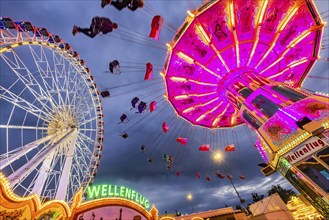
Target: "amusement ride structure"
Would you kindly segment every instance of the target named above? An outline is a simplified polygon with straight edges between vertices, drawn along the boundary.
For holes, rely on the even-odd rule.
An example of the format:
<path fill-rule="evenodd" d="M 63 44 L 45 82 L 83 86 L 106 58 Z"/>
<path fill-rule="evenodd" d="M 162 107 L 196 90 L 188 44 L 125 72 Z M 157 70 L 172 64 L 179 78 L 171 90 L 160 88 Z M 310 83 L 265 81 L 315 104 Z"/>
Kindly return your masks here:
<path fill-rule="evenodd" d="M 9 18 L 1 18 L 0 35 L 1 81 L 0 89 L 1 123 L 0 127 L 1 135 L 0 170 L 6 175 L 15 193 L 22 196 L 26 196 L 32 193 L 40 195 L 43 201 L 58 199 L 70 202 L 77 190 L 92 183 L 98 167 L 102 149 L 103 135 L 103 117 L 101 103 L 93 78 L 76 51 L 72 50 L 70 45 L 61 40 L 60 36 L 51 34 L 46 28 L 37 28 L 27 21 L 14 22 Z"/>
<path fill-rule="evenodd" d="M 267 164 L 261 170 L 266 176 L 277 170 L 325 216 L 329 216 L 329 203 L 328 199 L 329 187 L 328 168 L 329 164 L 328 147 L 329 109 L 328 96 L 324 94 L 315 94 L 300 88 L 319 56 L 320 45 L 324 24 L 313 2 L 307 0 L 285 1 L 275 0 L 249 1 L 214 0 L 206 2 L 199 8 L 191 12 L 168 46 L 168 51 L 163 73 L 166 85 L 166 96 L 178 115 L 193 124 L 211 129 L 231 127 L 246 123 L 258 136 L 256 145 Z"/>

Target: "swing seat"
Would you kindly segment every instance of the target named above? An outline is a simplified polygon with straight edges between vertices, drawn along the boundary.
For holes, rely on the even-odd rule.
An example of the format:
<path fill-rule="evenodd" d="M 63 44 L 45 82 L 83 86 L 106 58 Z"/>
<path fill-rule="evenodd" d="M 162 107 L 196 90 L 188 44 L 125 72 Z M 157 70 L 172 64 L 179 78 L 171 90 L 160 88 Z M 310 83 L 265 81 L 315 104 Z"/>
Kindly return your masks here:
<path fill-rule="evenodd" d="M 160 15 L 157 15 L 153 17 L 151 25 L 151 31 L 149 35 L 149 37 L 155 39 L 155 40 L 159 40 L 161 29 L 162 29 L 163 19 Z"/>
<path fill-rule="evenodd" d="M 34 27 L 31 23 L 32 22 L 22 21 L 18 21 L 20 22 L 15 22 L 16 25 L 20 27 L 19 30 L 20 31 L 34 32 L 35 28 Z"/>
<path fill-rule="evenodd" d="M 146 66 L 146 71 L 145 75 L 144 80 L 151 80 L 152 78 L 153 69 L 153 65 L 151 63 L 147 63 Z"/>
<path fill-rule="evenodd" d="M 101 92 L 101 95 L 103 98 L 110 97 L 110 92 L 107 90 L 105 90 Z"/>
<path fill-rule="evenodd" d="M 152 112 L 157 108 L 156 103 L 156 101 L 152 101 L 150 104 L 150 112 Z"/>
<path fill-rule="evenodd" d="M 15 24 L 12 20 L 11 18 L 1 17 L 0 20 L 0 29 L 6 30 L 7 29 L 16 29 L 16 25 Z"/>

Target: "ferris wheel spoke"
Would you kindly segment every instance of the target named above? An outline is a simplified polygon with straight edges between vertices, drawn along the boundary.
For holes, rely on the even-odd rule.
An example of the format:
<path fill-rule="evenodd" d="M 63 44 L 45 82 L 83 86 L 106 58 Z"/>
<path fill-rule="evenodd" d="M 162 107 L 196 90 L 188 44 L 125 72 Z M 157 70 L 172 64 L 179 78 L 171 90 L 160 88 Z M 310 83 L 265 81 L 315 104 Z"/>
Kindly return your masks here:
<path fill-rule="evenodd" d="M 41 77 L 45 89 L 47 94 L 56 94 L 58 95 L 58 100 L 57 104 L 62 105 L 63 105 L 63 101 L 61 96 L 60 91 L 64 91 L 58 86 L 58 76 L 60 73 L 57 68 L 56 64 L 58 65 L 55 61 L 55 59 L 53 59 L 54 63 L 54 68 L 51 68 L 46 54 L 43 47 L 40 47 L 40 56 L 34 49 L 34 47 L 30 46 L 29 45 L 31 53 L 35 63 L 39 71 L 39 73 L 44 77 Z M 52 80 L 50 86 L 46 81 L 47 78 Z M 54 51 L 51 53 L 54 54 Z M 49 96 L 52 97 L 51 95 Z"/>
<path fill-rule="evenodd" d="M 29 161 L 13 173 L 7 177 L 10 182 L 12 187 L 13 187 L 24 180 L 41 162 L 45 159 L 47 155 L 52 153 L 56 148 L 49 146 L 47 149 L 36 155 L 35 156 L 33 159 Z"/>
<path fill-rule="evenodd" d="M 84 121 L 83 123 L 79 125 L 80 127 L 85 125 L 95 120 L 96 120 L 97 117 L 96 116 L 94 117 Z"/>
<path fill-rule="evenodd" d="M 3 59 L 21 81 L 21 82 L 25 84 L 25 86 L 38 102 L 42 105 L 44 109 L 46 109 L 51 112 L 53 108 L 57 108 L 52 97 L 51 98 L 50 94 L 46 93 L 35 78 L 33 74 L 26 66 L 23 62 L 13 50 L 12 53 L 16 62 L 14 63 L 6 56 L 4 54 L 0 54 Z M 47 105 L 48 102 L 52 105 L 51 108 Z M 26 76 L 23 75 L 22 72 L 25 72 Z M 44 101 L 41 100 L 46 100 Z"/>
<path fill-rule="evenodd" d="M 20 129 L 25 130 L 23 129 L 39 130 L 46 130 L 49 128 L 45 127 L 40 127 L 32 126 L 16 125 L 0 125 L 0 128 L 5 129 Z"/>
<path fill-rule="evenodd" d="M 78 144 L 79 142 L 79 147 L 78 149 L 82 152 L 80 152 L 81 154 L 80 155 L 86 154 L 88 157 L 85 158 L 91 158 L 93 154 L 90 150 L 90 146 L 88 146 L 85 142 L 80 136 L 81 135 L 78 135 L 77 142 Z"/>
<path fill-rule="evenodd" d="M 81 128 L 78 130 L 83 131 L 97 131 L 97 129 L 93 128 L 94 129 L 90 128 L 82 128 L 81 130 Z"/>
<path fill-rule="evenodd" d="M 94 143 L 94 140 L 89 137 L 86 135 L 82 133 L 81 134 L 80 132 L 79 137 L 82 141 L 86 141 L 90 143 Z"/>
<path fill-rule="evenodd" d="M 67 145 L 68 149 L 66 155 L 65 164 L 64 164 L 56 194 L 55 198 L 57 199 L 64 200 L 66 199 L 67 190 L 68 184 L 69 186 L 69 181 L 72 175 L 72 163 L 74 155 L 76 144 L 77 135 L 77 131 L 75 128 L 74 132 L 75 131 L 71 136 L 71 140 L 70 141 L 65 143 Z"/>
<path fill-rule="evenodd" d="M 43 144 L 49 141 L 54 135 L 50 135 L 25 145 L 13 151 L 0 155 L 0 170 L 11 164 L 23 156 L 27 154 L 34 149 L 42 144 Z"/>
<path fill-rule="evenodd" d="M 50 118 L 49 120 L 50 115 L 49 115 L 44 111 L 37 107 L 21 97 L 8 90 L 1 86 L 0 87 L 0 92 L 1 90 L 0 98 L 1 98 L 22 109 L 30 113 L 38 118 L 40 118 L 45 121 L 49 122 Z M 40 114 L 45 114 L 43 115 Z"/>
<path fill-rule="evenodd" d="M 81 105 L 87 105 L 88 107 L 90 106 L 86 104 L 87 102 L 86 97 L 81 95 L 82 94 L 90 93 L 89 92 L 89 90 L 82 86 L 81 86 L 83 82 L 78 81 L 80 82 L 79 83 L 73 87 L 74 97 L 75 98 L 72 98 L 70 105 L 76 106 L 78 110 L 79 109 L 81 108 Z"/>
<path fill-rule="evenodd" d="M 39 195 L 42 195 L 42 193 L 47 177 L 51 170 L 51 165 L 56 151 L 53 151 L 46 155 L 46 156 L 42 163 L 41 168 L 40 168 L 36 179 L 32 188 L 31 193 L 35 193 Z"/>
<path fill-rule="evenodd" d="M 52 145 L 51 145 L 39 152 L 30 160 L 22 166 L 17 170 L 8 176 L 8 180 L 10 181 L 12 187 L 16 185 L 24 180 L 47 156 L 47 155 L 52 154 L 53 151 L 57 150 L 57 148 L 63 144 L 63 143 L 67 138 L 74 130 L 72 130 L 67 132 L 64 136 Z"/>

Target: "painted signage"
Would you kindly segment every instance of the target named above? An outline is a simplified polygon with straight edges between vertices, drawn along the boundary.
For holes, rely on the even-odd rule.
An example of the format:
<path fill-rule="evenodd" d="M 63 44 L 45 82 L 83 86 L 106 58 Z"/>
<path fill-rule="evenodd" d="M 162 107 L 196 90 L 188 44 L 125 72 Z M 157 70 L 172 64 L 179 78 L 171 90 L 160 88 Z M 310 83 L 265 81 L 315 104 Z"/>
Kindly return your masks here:
<path fill-rule="evenodd" d="M 109 197 L 116 197 L 123 198 L 134 201 L 135 202 L 141 205 L 148 210 L 149 206 L 149 201 L 144 197 L 140 194 L 133 190 L 123 186 L 111 185 L 103 184 L 105 185 L 99 185 L 89 186 L 87 189 L 87 199 L 91 199 Z"/>
<path fill-rule="evenodd" d="M 327 145 L 327 143 L 320 139 L 316 137 L 313 137 L 308 140 L 304 142 L 301 146 L 291 151 L 284 156 L 287 161 L 291 164 L 294 164 L 307 157 L 310 155 L 311 155 Z"/>

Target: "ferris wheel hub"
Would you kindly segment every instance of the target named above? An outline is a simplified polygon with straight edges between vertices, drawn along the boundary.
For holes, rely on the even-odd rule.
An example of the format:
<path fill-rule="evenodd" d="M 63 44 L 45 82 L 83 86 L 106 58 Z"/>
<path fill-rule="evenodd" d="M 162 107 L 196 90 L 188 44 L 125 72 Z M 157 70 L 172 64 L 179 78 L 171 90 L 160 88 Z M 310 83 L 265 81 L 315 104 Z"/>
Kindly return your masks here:
<path fill-rule="evenodd" d="M 55 134 L 55 133 L 62 134 L 67 132 L 78 127 L 77 124 L 77 120 L 75 116 L 74 116 L 69 108 L 64 108 L 58 111 L 53 114 L 53 119 L 49 122 L 47 131 L 49 136 L 50 135 Z"/>

